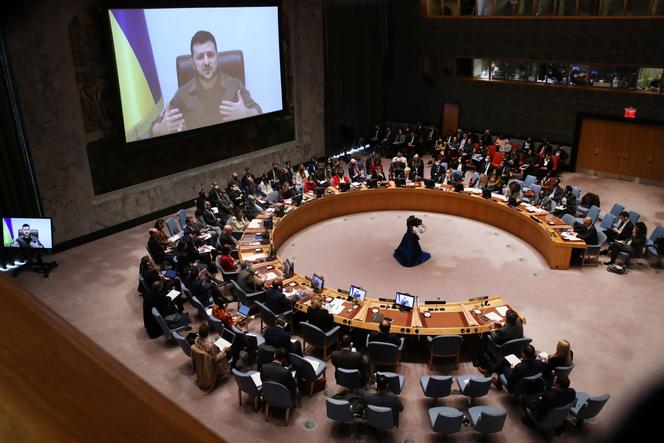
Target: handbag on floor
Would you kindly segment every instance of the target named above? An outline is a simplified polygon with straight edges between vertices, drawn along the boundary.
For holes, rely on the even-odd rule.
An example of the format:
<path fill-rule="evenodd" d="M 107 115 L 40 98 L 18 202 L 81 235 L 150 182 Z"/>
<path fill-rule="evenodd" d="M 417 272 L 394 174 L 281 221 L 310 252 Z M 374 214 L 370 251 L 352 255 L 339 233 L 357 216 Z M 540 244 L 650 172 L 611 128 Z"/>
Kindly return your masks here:
<path fill-rule="evenodd" d="M 607 266 L 607 271 L 618 274 L 626 274 L 628 269 L 627 266 L 621 265 L 611 264 Z"/>

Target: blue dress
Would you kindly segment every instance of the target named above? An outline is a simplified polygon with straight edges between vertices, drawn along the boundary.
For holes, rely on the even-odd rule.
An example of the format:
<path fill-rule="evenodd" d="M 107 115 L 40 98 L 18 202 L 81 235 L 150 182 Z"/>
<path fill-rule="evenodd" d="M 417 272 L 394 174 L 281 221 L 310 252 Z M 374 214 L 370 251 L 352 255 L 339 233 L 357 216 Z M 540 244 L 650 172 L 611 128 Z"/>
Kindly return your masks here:
<path fill-rule="evenodd" d="M 400 244 L 393 254 L 395 258 L 403 267 L 413 267 L 419 265 L 428 260 L 431 256 L 429 253 L 423 252 L 420 246 L 418 235 L 411 231 L 407 231 L 404 235 Z"/>

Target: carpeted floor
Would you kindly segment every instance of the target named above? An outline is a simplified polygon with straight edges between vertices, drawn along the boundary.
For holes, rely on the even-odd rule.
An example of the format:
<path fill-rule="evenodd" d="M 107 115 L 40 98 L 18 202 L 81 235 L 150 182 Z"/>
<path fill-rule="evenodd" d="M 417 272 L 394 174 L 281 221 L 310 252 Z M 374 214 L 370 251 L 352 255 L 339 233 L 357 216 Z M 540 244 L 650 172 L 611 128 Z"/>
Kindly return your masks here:
<path fill-rule="evenodd" d="M 432 253 L 432 260 L 415 269 L 399 268 L 391 255 L 405 229 L 406 212 L 383 212 L 360 214 L 327 221 L 296 234 L 280 251 L 281 257 L 294 257 L 298 273 L 322 273 L 329 287 L 347 288 L 353 282 L 367 288 L 371 297 L 391 296 L 396 289 L 407 290 L 425 300 L 462 300 L 474 296 L 499 294 L 527 317 L 525 330 L 538 350 L 552 352 L 558 339 L 567 338 L 573 346 L 576 367 L 571 375 L 572 387 L 592 394 L 611 393 L 611 398 L 595 423 L 587 423 L 582 430 L 569 429 L 562 438 L 582 442 L 606 432 L 652 384 L 661 380 L 664 358 L 658 350 L 664 343 L 658 318 L 664 310 L 662 271 L 640 261 L 628 275 L 609 274 L 602 265 L 552 272 L 535 250 L 512 235 L 477 222 L 436 214 L 421 214 L 428 229 L 421 235 L 423 248 Z M 163 338 L 148 340 L 142 325 L 141 299 L 136 291 L 138 260 L 144 255 L 149 223 L 53 256 L 60 264 L 48 280 L 26 272 L 18 278 L 24 286 L 116 358 L 228 441 L 290 441 L 297 439 L 328 441 L 436 441 L 439 437 L 431 432 L 426 412 L 432 403 L 422 395 L 418 377 L 429 373 L 417 339 L 409 339 L 400 372 L 407 377 L 402 397 L 405 407 L 399 429 L 385 432 L 335 425 L 325 417 L 324 393 L 304 398 L 286 428 L 279 413 L 272 414 L 268 422 L 246 402 L 239 408 L 235 381 L 227 377 L 211 395 L 204 395 L 195 387 L 188 360 L 177 345 L 167 344 Z M 617 201 L 640 212 L 649 229 L 664 222 L 664 189 L 579 174 L 565 174 L 562 181 L 600 194 L 605 210 Z M 518 442 L 542 440 L 540 436 L 520 423 L 520 410 L 506 393 L 493 390 L 475 403 L 494 406 L 509 411 L 504 430 L 488 440 Z M 464 361 L 456 372 L 443 361 L 433 373 L 453 374 L 478 373 L 469 361 Z M 467 410 L 467 401 L 457 392 L 437 403 Z M 450 441 L 479 441 L 481 437 L 466 427 Z M 331 363 L 327 371 L 327 392 L 338 392 Z"/>

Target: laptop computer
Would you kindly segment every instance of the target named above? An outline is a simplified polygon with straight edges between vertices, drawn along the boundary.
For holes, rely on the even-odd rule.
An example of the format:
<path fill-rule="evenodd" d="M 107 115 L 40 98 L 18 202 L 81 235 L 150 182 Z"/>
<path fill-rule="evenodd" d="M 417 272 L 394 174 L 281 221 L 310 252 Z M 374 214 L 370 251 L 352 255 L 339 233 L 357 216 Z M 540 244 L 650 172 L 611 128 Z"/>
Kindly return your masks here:
<path fill-rule="evenodd" d="M 242 317 L 243 319 L 249 316 L 250 314 L 250 307 L 246 305 L 242 304 L 240 304 L 238 311 L 237 310 L 238 315 Z"/>
<path fill-rule="evenodd" d="M 177 276 L 177 272 L 176 271 L 172 269 L 170 269 L 162 271 L 162 274 L 166 277 L 172 279 L 176 277 Z"/>

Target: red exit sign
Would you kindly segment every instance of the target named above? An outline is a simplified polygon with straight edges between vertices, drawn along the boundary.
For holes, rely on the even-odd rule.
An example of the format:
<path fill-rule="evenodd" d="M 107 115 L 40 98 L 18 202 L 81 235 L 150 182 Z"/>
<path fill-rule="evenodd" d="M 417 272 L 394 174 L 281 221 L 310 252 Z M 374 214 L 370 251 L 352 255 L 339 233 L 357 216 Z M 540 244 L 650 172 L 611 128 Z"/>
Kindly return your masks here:
<path fill-rule="evenodd" d="M 632 107 L 627 107 L 625 108 L 624 109 L 624 118 L 632 118 L 632 119 L 636 118 L 637 110 L 636 108 Z"/>

